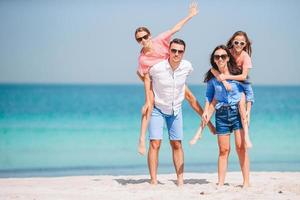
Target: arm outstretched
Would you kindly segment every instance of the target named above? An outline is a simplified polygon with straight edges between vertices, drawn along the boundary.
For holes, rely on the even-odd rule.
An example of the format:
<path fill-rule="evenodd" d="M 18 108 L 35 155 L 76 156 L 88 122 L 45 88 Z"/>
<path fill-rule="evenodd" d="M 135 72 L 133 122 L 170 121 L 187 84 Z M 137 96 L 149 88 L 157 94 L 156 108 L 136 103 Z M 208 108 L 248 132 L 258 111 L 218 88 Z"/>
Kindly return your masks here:
<path fill-rule="evenodd" d="M 194 2 L 190 4 L 189 8 L 189 12 L 188 16 L 183 19 L 176 24 L 171 30 L 171 33 L 174 34 L 180 30 L 191 18 L 198 14 L 199 10 L 198 12 L 198 7 L 196 2 Z"/>

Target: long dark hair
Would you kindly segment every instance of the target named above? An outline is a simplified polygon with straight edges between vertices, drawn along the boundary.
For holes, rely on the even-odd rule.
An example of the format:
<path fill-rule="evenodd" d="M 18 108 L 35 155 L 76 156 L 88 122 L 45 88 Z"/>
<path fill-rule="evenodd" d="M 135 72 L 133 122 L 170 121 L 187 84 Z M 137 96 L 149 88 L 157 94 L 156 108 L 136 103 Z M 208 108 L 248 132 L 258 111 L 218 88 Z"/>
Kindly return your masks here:
<path fill-rule="evenodd" d="M 233 47 L 233 42 L 235 37 L 238 36 L 242 36 L 244 37 L 246 41 L 246 46 L 242 49 L 245 51 L 249 54 L 250 58 L 252 53 L 251 42 L 248 37 L 246 32 L 242 31 L 238 31 L 234 33 L 227 43 L 227 47 L 230 49 L 234 48 Z"/>
<path fill-rule="evenodd" d="M 220 72 L 218 67 L 214 60 L 214 55 L 217 50 L 221 49 L 225 50 L 227 54 L 229 57 L 229 61 L 227 62 L 227 66 L 230 74 L 234 75 L 238 75 L 242 73 L 242 70 L 239 68 L 238 68 L 234 58 L 231 54 L 228 48 L 224 45 L 218 45 L 213 51 L 210 57 L 210 63 L 213 69 L 218 70 L 216 71 Z M 208 82 L 210 79 L 214 77 L 210 69 L 205 75 L 204 82 Z"/>

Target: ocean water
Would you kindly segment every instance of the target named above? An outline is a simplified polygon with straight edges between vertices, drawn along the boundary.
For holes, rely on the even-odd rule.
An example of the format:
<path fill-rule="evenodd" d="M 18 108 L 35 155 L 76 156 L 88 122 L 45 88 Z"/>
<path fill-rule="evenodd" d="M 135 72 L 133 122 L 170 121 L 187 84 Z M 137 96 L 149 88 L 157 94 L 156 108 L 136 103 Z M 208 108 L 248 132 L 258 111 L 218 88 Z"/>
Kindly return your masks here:
<path fill-rule="evenodd" d="M 140 117 L 140 110 L 144 100 L 143 85 L 7 85 L 1 84 L 0 89 L 0 177 L 55 176 L 105 174 L 148 174 L 146 156 L 140 156 L 137 152 L 137 143 L 139 135 Z M 252 111 L 250 133 L 254 146 L 250 151 L 251 171 L 300 171 L 300 86 L 254 86 L 255 98 L 255 103 Z M 217 139 L 206 128 L 203 139 L 191 148 L 188 144 L 198 126 L 199 118 L 185 101 L 183 105 L 184 131 L 185 172 L 216 172 L 218 153 Z M 160 152 L 159 173 L 174 173 L 171 153 L 167 133 L 165 135 Z M 234 145 L 234 135 L 231 139 L 231 152 L 229 162 L 229 171 L 240 171 Z M 190 88 L 203 106 L 204 101 L 205 86 L 194 85 Z"/>

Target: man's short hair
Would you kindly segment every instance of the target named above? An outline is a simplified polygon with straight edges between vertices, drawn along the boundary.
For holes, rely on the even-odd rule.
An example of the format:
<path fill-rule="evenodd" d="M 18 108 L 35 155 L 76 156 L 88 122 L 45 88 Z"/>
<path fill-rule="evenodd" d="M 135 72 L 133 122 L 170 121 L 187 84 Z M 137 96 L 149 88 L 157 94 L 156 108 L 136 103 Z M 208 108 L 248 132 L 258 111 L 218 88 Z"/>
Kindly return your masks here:
<path fill-rule="evenodd" d="M 184 46 L 184 51 L 186 46 L 186 45 L 184 41 L 183 40 L 178 38 L 174 38 L 170 43 L 170 48 L 173 43 L 179 44 Z"/>

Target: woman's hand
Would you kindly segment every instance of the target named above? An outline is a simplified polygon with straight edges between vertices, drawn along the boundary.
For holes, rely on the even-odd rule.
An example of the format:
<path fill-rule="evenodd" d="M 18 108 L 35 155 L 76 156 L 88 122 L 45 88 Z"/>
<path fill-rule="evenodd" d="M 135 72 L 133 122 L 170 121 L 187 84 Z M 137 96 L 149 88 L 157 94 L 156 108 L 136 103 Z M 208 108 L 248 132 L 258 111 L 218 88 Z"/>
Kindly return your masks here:
<path fill-rule="evenodd" d="M 207 111 L 204 111 L 202 117 L 202 123 L 207 124 L 209 120 L 208 113 Z"/>

